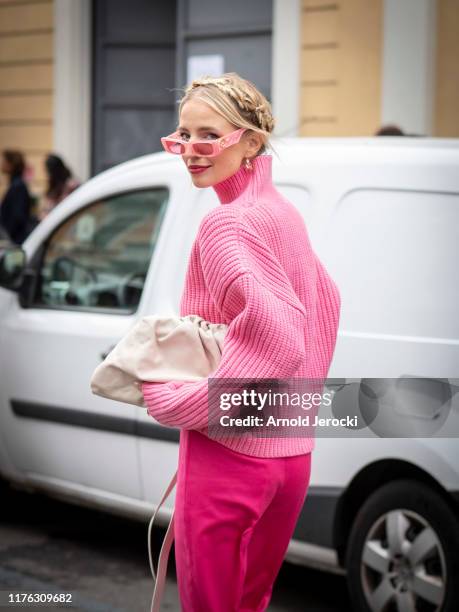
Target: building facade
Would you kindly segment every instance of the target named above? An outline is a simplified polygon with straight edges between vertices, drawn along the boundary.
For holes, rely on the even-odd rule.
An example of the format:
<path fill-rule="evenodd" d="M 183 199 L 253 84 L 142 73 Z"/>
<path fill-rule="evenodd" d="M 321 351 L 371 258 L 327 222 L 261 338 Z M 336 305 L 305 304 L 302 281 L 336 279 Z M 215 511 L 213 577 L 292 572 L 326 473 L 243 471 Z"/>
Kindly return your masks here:
<path fill-rule="evenodd" d="M 459 53 L 459 2 L 453 0 L 235 0 L 230 4 L 221 0 L 0 0 L 0 142 L 2 148 L 19 148 L 27 155 L 32 190 L 39 194 L 46 187 L 42 161 L 50 150 L 60 154 L 81 180 L 122 161 L 149 152 L 160 150 L 159 137 L 173 130 L 180 90 L 196 74 L 235 71 L 254 82 L 272 103 L 276 122 L 275 136 L 372 136 L 382 124 L 395 123 L 407 134 L 459 138 L 459 82 L 457 64 Z M 3 176 L 0 191 L 5 189 Z"/>

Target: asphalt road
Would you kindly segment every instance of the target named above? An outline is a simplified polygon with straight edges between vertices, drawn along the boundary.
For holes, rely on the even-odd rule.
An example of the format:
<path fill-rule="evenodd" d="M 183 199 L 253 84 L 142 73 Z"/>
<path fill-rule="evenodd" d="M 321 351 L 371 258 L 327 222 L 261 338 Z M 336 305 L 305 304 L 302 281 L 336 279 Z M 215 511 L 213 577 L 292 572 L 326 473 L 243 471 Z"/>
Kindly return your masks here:
<path fill-rule="evenodd" d="M 20 606 L 29 610 L 76 610 L 84 612 L 149 612 L 153 586 L 148 563 L 147 538 L 148 521 L 144 524 L 55 500 L 42 495 L 33 495 L 8 489 L 1 489 L 0 518 L 0 592 L 37 591 L 71 593 L 74 606 Z M 285 562 L 276 581 L 268 612 L 351 612 L 344 578 L 312 570 Z M 168 579 L 162 607 L 163 611 L 180 612 L 176 580 L 174 555 L 172 547 L 169 563 Z M 160 529 L 155 532 L 155 555 L 158 554 L 164 531 Z M 13 610 L 13 606 L 0 607 L 1 610 Z"/>

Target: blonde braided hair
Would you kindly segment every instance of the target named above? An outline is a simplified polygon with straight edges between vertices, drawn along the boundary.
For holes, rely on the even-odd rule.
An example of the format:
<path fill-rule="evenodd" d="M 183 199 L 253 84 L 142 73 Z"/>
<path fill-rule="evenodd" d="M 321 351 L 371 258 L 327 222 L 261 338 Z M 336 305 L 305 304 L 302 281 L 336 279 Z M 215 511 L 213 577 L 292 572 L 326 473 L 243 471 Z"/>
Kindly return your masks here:
<path fill-rule="evenodd" d="M 237 128 L 245 127 L 261 134 L 263 145 L 257 154 L 264 153 L 267 146 L 273 147 L 269 141 L 269 136 L 274 128 L 275 124 L 270 103 L 262 93 L 257 89 L 253 83 L 241 77 L 236 72 L 228 72 L 219 77 L 205 76 L 194 80 L 184 88 L 184 94 L 179 103 L 179 116 L 184 104 L 192 98 L 197 98 L 205 102 Z"/>

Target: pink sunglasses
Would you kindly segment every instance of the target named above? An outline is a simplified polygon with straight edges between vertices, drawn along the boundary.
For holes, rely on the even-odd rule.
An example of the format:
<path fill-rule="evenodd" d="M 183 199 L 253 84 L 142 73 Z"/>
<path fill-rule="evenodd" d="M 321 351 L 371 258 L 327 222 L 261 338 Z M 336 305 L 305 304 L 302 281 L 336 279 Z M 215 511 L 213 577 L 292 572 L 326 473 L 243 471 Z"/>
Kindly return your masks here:
<path fill-rule="evenodd" d="M 161 137 L 161 142 L 165 150 L 170 153 L 180 155 L 190 154 L 205 157 L 213 157 L 218 155 L 226 148 L 238 142 L 247 128 L 241 128 L 220 138 L 211 141 L 207 140 L 203 140 L 192 142 L 183 141 L 177 137 L 180 132 L 177 131 L 165 137 Z"/>

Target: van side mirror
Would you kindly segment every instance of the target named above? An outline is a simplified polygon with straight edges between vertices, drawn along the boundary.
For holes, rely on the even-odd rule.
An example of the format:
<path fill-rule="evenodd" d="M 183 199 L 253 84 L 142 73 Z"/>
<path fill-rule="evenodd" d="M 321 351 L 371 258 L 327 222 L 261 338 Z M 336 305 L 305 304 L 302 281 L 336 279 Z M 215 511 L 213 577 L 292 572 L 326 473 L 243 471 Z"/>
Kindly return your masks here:
<path fill-rule="evenodd" d="M 0 286 L 9 290 L 18 291 L 22 283 L 26 262 L 26 254 L 22 247 L 16 245 L 1 243 L 0 241 Z"/>

